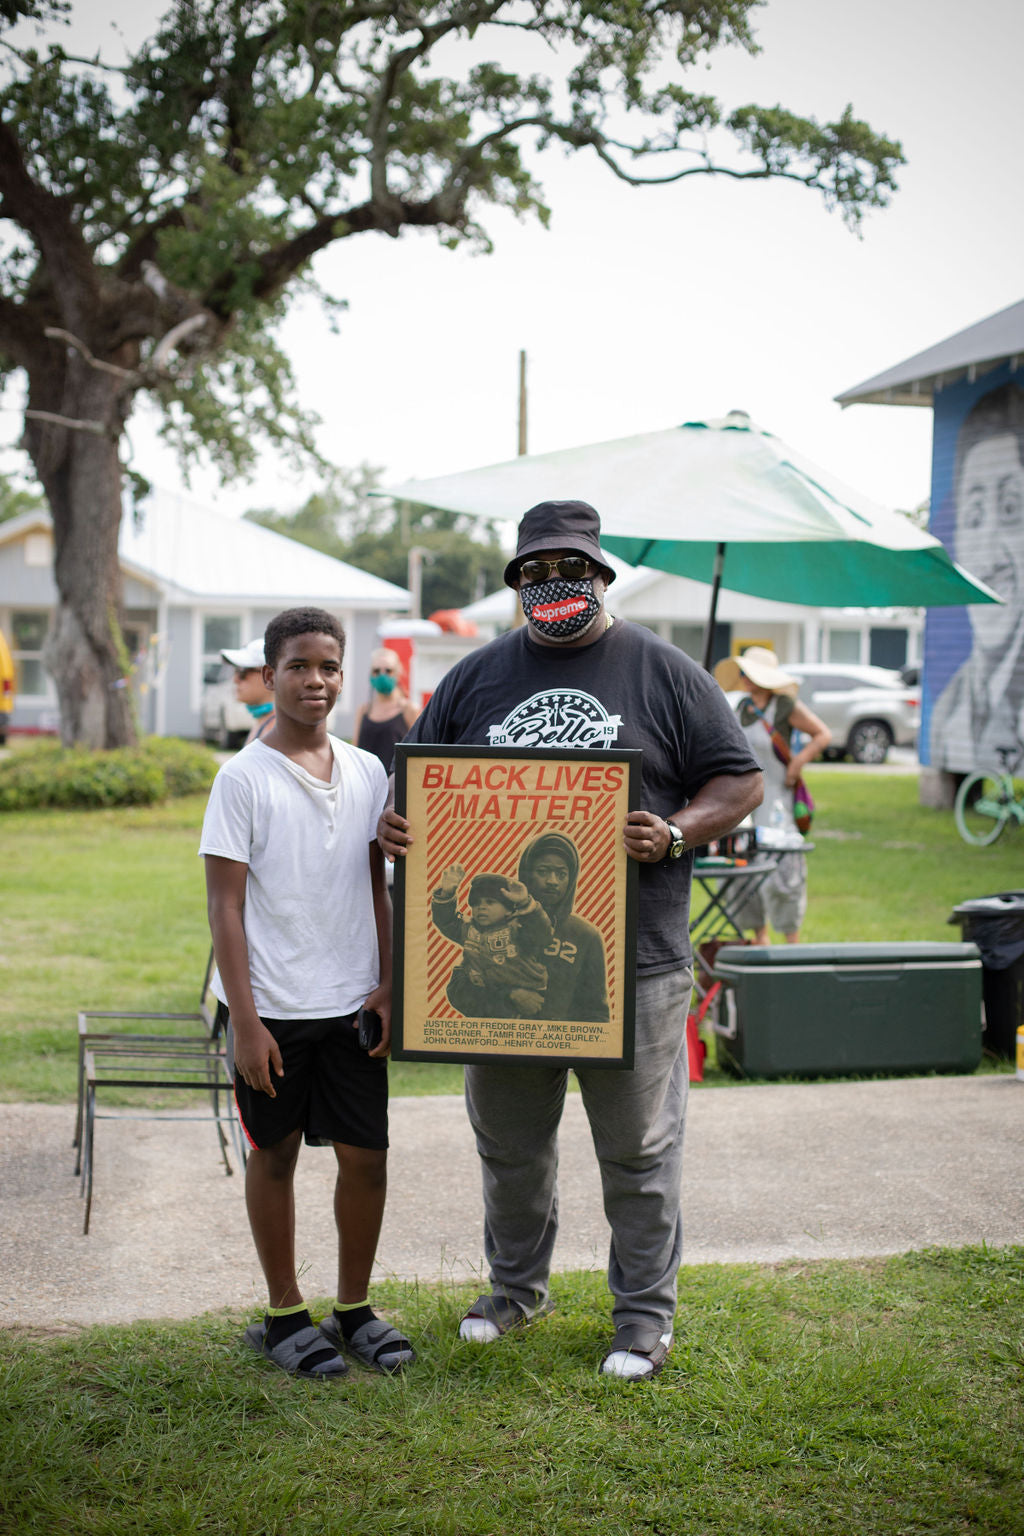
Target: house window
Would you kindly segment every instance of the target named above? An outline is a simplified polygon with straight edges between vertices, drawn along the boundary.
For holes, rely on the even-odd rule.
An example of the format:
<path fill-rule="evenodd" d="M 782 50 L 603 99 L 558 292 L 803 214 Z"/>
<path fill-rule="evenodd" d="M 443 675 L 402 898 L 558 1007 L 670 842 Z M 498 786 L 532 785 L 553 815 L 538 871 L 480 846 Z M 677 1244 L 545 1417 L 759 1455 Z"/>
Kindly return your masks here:
<path fill-rule="evenodd" d="M 53 549 L 52 542 L 48 534 L 38 533 L 27 535 L 24 541 L 24 560 L 27 567 L 47 568 L 52 565 L 53 557 Z"/>
<path fill-rule="evenodd" d="M 906 629 L 877 627 L 871 629 L 869 634 L 870 664 L 896 670 L 904 666 L 908 660 L 908 633 Z"/>
<path fill-rule="evenodd" d="M 48 614 L 44 611 L 13 611 L 12 616 L 13 651 L 18 681 L 18 696 L 27 698 L 46 697 L 49 692 L 47 674 L 43 665 L 42 652 L 48 629 Z"/>
<path fill-rule="evenodd" d="M 834 663 L 842 663 L 859 664 L 861 659 L 861 635 L 859 629 L 831 628 L 828 633 L 828 661 Z"/>
<path fill-rule="evenodd" d="M 219 669 L 222 663 L 221 651 L 226 648 L 237 649 L 241 647 L 241 619 L 237 616 L 216 615 L 203 617 L 203 630 L 202 676 L 206 678 L 211 675 L 211 669 L 215 667 Z"/>

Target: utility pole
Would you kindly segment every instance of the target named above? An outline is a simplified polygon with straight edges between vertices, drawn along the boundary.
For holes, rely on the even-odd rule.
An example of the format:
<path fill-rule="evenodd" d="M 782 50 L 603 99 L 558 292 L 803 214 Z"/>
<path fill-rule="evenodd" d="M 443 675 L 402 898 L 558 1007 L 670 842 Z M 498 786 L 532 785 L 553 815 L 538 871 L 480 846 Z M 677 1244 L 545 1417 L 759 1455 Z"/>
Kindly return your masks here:
<path fill-rule="evenodd" d="M 415 546 L 408 551 L 408 572 L 407 581 L 410 597 L 409 619 L 418 620 L 422 617 L 422 566 L 424 558 L 429 558 L 430 551 L 424 547 Z"/>
<path fill-rule="evenodd" d="M 518 435 L 518 456 L 524 456 L 528 453 L 527 438 L 527 357 L 525 349 L 521 349 L 519 353 Z M 512 627 L 517 628 L 525 623 L 525 617 L 521 606 L 517 598 L 514 608 Z"/>

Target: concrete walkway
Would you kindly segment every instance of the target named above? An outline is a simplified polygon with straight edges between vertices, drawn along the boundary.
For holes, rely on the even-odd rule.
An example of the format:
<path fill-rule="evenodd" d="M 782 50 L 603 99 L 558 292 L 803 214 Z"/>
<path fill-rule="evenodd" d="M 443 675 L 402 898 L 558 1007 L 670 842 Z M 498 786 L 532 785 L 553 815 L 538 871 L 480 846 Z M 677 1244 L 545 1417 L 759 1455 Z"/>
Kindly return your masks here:
<path fill-rule="evenodd" d="M 1024 1084 L 1009 1075 L 700 1089 L 690 1097 L 684 1200 L 687 1264 L 879 1255 L 935 1245 L 1024 1243 Z M 71 1107 L 0 1104 L 0 1326 L 57 1327 L 260 1308 L 265 1294 L 247 1228 L 240 1178 L 224 1176 L 211 1127 L 119 1118 L 96 1126 L 96 1174 L 91 1234 L 81 1235 L 82 1206 L 73 1172 Z M 481 1208 L 476 1154 L 460 1097 L 393 1100 L 391 1186 L 379 1256 L 380 1274 L 432 1283 L 481 1275 Z M 555 1267 L 605 1269 L 608 1242 L 597 1173 L 580 1098 L 570 1094 L 561 1137 L 561 1229 Z M 298 1172 L 299 1248 L 307 1296 L 333 1295 L 335 1262 L 331 1201 L 334 1159 L 328 1150 L 303 1149 Z"/>

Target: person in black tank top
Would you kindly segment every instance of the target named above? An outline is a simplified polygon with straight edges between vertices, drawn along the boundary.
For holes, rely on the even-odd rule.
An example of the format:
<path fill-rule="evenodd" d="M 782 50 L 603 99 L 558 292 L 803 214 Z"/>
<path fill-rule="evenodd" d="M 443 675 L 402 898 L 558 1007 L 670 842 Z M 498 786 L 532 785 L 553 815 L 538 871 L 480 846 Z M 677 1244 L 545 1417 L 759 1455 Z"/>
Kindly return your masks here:
<path fill-rule="evenodd" d="M 369 704 L 360 706 L 356 719 L 353 741 L 356 746 L 377 756 L 390 773 L 396 743 L 402 739 L 420 713 L 402 687 L 400 657 L 393 651 L 383 648 L 372 652 L 370 677 L 371 695 Z"/>

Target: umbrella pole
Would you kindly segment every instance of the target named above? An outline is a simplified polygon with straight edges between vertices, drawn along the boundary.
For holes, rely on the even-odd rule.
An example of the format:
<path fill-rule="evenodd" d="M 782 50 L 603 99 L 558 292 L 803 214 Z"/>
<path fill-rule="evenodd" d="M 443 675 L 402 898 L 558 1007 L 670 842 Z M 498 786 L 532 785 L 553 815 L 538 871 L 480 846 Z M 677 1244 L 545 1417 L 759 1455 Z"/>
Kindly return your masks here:
<path fill-rule="evenodd" d="M 710 672 L 713 642 L 719 593 L 724 567 L 725 543 L 718 543 L 714 561 L 709 614 L 707 620 L 704 644 L 703 665 L 705 671 Z"/>

